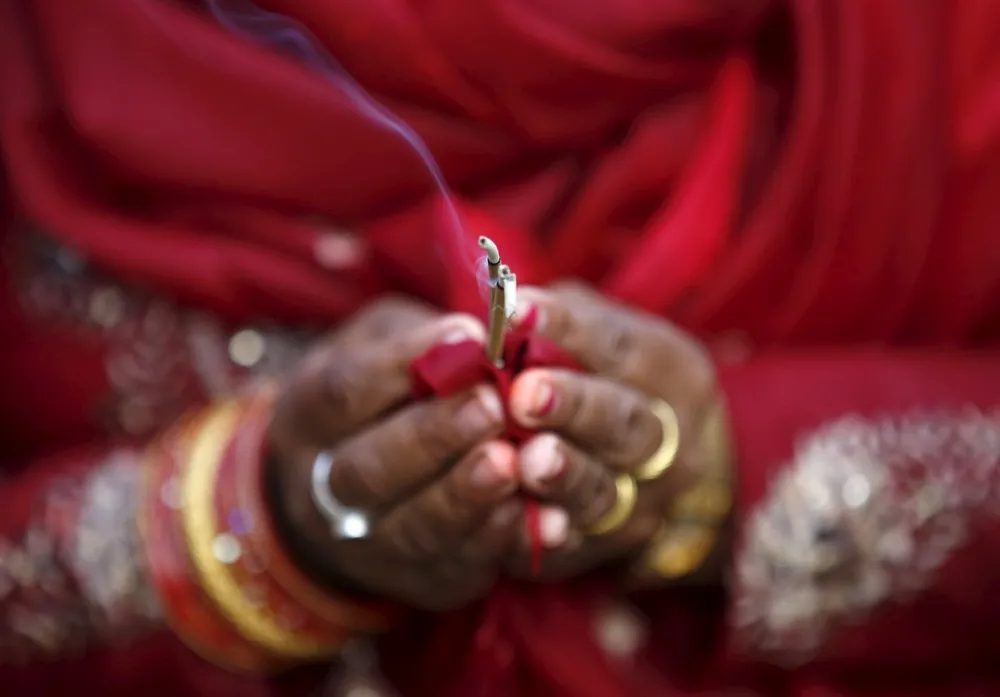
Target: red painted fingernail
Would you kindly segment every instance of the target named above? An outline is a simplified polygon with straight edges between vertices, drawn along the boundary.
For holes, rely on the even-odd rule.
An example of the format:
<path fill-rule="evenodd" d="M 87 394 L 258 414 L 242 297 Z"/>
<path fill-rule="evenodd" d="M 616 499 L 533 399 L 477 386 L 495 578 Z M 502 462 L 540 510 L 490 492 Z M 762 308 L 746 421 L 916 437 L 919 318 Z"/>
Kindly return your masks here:
<path fill-rule="evenodd" d="M 531 402 L 532 406 L 531 413 L 534 416 L 544 416 L 550 413 L 555 405 L 556 395 L 551 383 L 547 380 L 543 379 L 538 379 L 535 388 Z"/>

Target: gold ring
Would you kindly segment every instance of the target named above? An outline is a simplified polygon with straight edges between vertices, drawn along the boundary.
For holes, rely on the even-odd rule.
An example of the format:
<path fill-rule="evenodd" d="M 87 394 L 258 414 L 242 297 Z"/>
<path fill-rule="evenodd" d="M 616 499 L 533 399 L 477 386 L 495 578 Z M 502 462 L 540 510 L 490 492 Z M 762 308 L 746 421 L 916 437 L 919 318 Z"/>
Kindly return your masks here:
<path fill-rule="evenodd" d="M 589 527 L 588 532 L 593 535 L 602 535 L 613 531 L 620 527 L 629 519 L 636 505 L 638 491 L 635 479 L 630 474 L 619 474 L 615 480 L 616 498 L 613 507 L 597 521 Z"/>
<path fill-rule="evenodd" d="M 671 406 L 664 401 L 657 399 L 651 403 L 650 408 L 661 424 L 661 442 L 655 453 L 645 462 L 636 469 L 633 476 L 640 481 L 647 481 L 658 478 L 673 464 L 679 451 L 680 441 L 680 427 L 677 415 Z"/>

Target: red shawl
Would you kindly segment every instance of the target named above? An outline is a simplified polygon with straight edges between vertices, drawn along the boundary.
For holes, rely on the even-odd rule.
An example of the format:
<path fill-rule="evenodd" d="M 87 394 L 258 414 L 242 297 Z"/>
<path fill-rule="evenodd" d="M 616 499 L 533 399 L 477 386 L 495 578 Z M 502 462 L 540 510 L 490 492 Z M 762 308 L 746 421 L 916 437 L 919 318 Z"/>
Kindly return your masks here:
<path fill-rule="evenodd" d="M 297 17 L 361 83 L 423 136 L 457 193 L 472 245 L 478 215 L 508 228 L 500 246 L 525 283 L 577 275 L 630 302 L 702 329 L 743 329 L 763 339 L 834 339 L 961 334 L 982 321 L 998 251 L 984 237 L 1000 216 L 988 195 L 997 175 L 981 145 L 996 123 L 977 52 L 988 40 L 990 2 L 917 4 L 904 0 L 775 3 L 650 0 L 634 3 L 571 2 L 296 3 L 273 0 L 267 7 Z M 358 114 L 321 73 L 230 34 L 197 9 L 176 2 L 121 0 L 0 2 L 0 139 L 18 213 L 115 272 L 228 314 L 330 323 L 389 286 L 454 306 L 469 306 L 469 268 L 442 260 L 463 255 L 430 190 L 428 172 L 403 142 Z M 361 229 L 371 249 L 367 267 L 335 274 L 316 265 L 314 248 L 323 224 Z M 971 299 L 960 313 L 947 312 L 956 297 Z M 919 299 L 924 315 L 910 316 Z"/>

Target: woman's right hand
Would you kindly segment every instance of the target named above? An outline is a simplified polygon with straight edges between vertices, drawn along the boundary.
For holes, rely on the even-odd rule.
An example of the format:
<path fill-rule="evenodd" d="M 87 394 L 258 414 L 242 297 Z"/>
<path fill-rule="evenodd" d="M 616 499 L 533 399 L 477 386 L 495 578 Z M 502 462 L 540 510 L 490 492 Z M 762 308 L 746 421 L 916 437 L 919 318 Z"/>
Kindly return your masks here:
<path fill-rule="evenodd" d="M 399 301 L 380 302 L 317 347 L 289 378 L 277 402 L 271 427 L 269 467 L 275 491 L 272 499 L 294 555 L 316 578 L 332 586 L 346 585 L 423 609 L 442 610 L 460 606 L 487 593 L 494 583 L 504 555 L 517 540 L 521 506 L 512 495 L 517 487 L 513 446 L 495 439 L 503 430 L 503 409 L 496 391 L 485 385 L 451 398 L 409 403 L 411 362 L 436 344 L 485 339 L 483 327 L 474 317 L 436 314 L 426 308 Z M 311 478 L 314 460 L 319 451 L 328 451 L 335 461 L 330 476 L 331 491 L 341 504 L 366 511 L 374 522 L 370 535 L 360 540 L 337 540 L 313 502 Z"/>

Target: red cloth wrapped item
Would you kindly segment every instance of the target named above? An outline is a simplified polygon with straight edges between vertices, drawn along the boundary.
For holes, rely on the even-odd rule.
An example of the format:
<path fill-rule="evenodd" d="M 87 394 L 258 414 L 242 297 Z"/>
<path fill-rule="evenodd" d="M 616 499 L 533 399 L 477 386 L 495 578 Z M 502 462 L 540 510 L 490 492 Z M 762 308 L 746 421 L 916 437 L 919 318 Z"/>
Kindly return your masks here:
<path fill-rule="evenodd" d="M 530 333 L 533 327 L 533 318 L 529 317 L 513 332 L 506 336 L 503 351 L 503 367 L 498 367 L 485 356 L 482 345 L 472 342 L 436 347 L 415 362 L 412 368 L 414 398 L 419 399 L 431 396 L 451 396 L 480 383 L 491 383 L 495 385 L 505 406 L 509 405 L 509 394 L 512 383 L 520 372 L 535 367 L 552 367 L 578 369 L 578 365 L 571 356 L 551 342 Z M 526 511 L 532 543 L 533 568 L 538 568 L 542 551 L 538 528 L 538 509 L 534 501 L 528 501 Z M 508 415 L 504 437 L 516 445 L 525 441 L 533 433 L 518 424 Z"/>
<path fill-rule="evenodd" d="M 499 367 L 485 356 L 482 344 L 471 342 L 434 347 L 412 365 L 414 399 L 432 396 L 447 397 L 482 383 L 491 383 L 495 385 L 505 405 L 509 405 L 509 392 L 513 381 L 520 372 L 535 367 L 556 367 L 576 370 L 579 366 L 565 351 L 542 337 L 532 335 L 533 317 L 529 316 L 504 338 L 503 367 Z M 518 625 L 509 621 L 523 611 L 512 597 L 518 591 L 502 584 L 484 603 L 468 664 L 461 672 L 455 694 L 476 693 L 486 696 L 483 685 L 488 684 L 489 697 L 515 697 L 519 694 L 514 673 L 516 667 L 513 653 L 521 654 Z M 529 498 L 525 503 L 526 524 L 532 544 L 532 565 L 537 570 L 540 566 L 543 549 L 538 528 L 538 502 Z M 447 639 L 439 641 L 439 656 L 433 650 L 424 657 L 433 664 L 442 663 L 442 669 L 453 660 L 454 636 L 447 629 L 441 636 Z M 518 424 L 508 415 L 504 437 L 519 445 L 533 434 Z M 444 671 L 427 670 L 425 675 L 436 682 L 427 685 L 428 689 L 443 689 Z"/>

